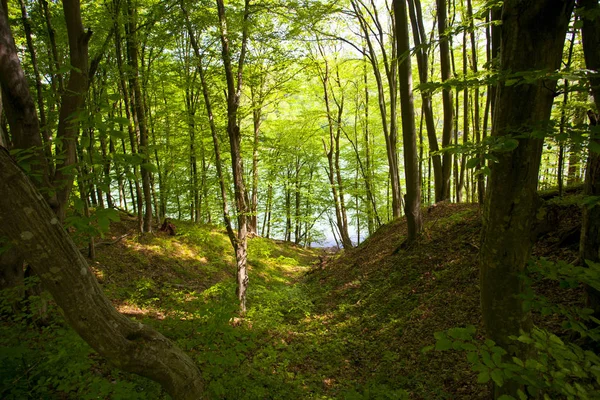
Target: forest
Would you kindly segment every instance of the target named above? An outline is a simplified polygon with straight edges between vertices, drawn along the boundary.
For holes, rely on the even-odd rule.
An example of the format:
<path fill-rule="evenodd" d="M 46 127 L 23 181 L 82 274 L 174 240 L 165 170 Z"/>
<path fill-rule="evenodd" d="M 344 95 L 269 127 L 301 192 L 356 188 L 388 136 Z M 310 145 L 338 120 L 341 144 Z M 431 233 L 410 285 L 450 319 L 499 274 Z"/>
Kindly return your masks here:
<path fill-rule="evenodd" d="M 600 0 L 0 0 L 0 398 L 19 399 L 595 399 L 600 395 Z"/>

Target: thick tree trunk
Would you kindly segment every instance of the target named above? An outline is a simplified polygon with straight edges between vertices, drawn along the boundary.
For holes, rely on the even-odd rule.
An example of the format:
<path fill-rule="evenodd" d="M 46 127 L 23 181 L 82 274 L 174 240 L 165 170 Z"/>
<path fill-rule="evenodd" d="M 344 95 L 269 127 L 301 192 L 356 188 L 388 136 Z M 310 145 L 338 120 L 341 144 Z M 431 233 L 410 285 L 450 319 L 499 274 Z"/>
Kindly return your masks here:
<path fill-rule="evenodd" d="M 583 25 L 582 32 L 584 55 L 587 69 L 596 71 L 600 70 L 600 54 L 598 50 L 600 46 L 600 6 L 597 0 L 578 0 L 578 6 L 584 8 Z M 600 262 L 600 206 L 596 205 L 583 208 L 580 248 L 580 258 L 584 263 L 588 260 L 596 263 Z M 600 196 L 600 155 L 590 145 L 586 171 L 585 192 L 586 196 Z M 595 142 L 596 146 L 600 145 L 600 127 L 599 116 L 590 110 L 588 114 L 590 120 L 591 130 L 590 140 Z M 600 313 L 600 292 L 589 285 L 586 288 L 588 305 L 595 311 L 597 317 Z M 600 111 L 600 78 L 596 75 L 590 75 L 590 84 L 597 110 Z"/>
<path fill-rule="evenodd" d="M 159 383 L 175 399 L 187 399 L 192 400 L 204 398 L 203 384 L 200 371 L 189 357 L 158 332 L 117 312 L 102 292 L 93 273 L 55 215 L 37 191 L 13 161 L 6 150 L 0 149 L 0 190 L 4 195 L 0 197 L 0 233 L 7 237 L 35 271 L 63 311 L 66 320 L 88 344 L 120 369 L 147 377 Z"/>
<path fill-rule="evenodd" d="M 518 147 L 511 151 L 497 153 L 498 162 L 491 165 L 491 173 L 483 220 L 482 242 L 480 256 L 481 301 L 484 323 L 488 337 L 513 354 L 522 354 L 525 349 L 520 348 L 508 337 L 530 329 L 531 321 L 527 313 L 523 311 L 521 294 L 523 290 L 522 274 L 531 251 L 531 225 L 535 217 L 537 202 L 536 190 L 543 143 L 543 139 L 533 136 L 534 131 L 549 129 L 549 120 L 556 82 L 540 78 L 533 83 L 521 82 L 515 85 L 499 84 L 492 135 L 519 142 Z M 520 0 L 508 0 L 504 2 L 501 57 L 500 70 L 515 73 L 524 71 L 553 70 L 559 68 L 566 31 L 574 1 L 564 0 L 539 0 L 534 3 Z M 496 388 L 496 396 L 506 393 L 515 395 L 516 388 L 506 384 L 501 388 Z"/>
<path fill-rule="evenodd" d="M 408 31 L 407 0 L 393 0 L 393 7 L 395 19 L 397 53 L 400 59 L 398 63 L 403 140 L 405 175 L 406 180 L 405 213 L 407 218 L 408 234 L 408 242 L 414 241 L 422 230 L 421 199 L 421 189 L 419 173 L 413 98 L 412 85 L 412 72 Z"/>
<path fill-rule="evenodd" d="M 2 100 L 6 117 L 11 128 L 11 137 L 14 148 L 22 150 L 33 149 L 33 158 L 29 159 L 32 176 L 35 176 L 37 187 L 50 188 L 48 161 L 44 154 L 39 122 L 34 102 L 29 92 L 27 79 L 22 68 L 14 42 L 6 14 L 0 5 L 0 85 L 2 89 Z"/>

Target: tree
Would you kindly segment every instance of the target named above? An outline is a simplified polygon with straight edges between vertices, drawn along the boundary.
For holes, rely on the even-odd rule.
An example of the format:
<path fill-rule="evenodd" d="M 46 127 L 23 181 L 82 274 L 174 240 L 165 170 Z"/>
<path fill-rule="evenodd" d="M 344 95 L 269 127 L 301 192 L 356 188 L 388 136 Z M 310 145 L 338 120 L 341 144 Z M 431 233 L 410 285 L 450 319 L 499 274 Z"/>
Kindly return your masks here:
<path fill-rule="evenodd" d="M 407 218 L 408 232 L 408 242 L 414 241 L 422 229 L 421 202 L 421 194 L 416 137 L 416 132 L 414 116 L 414 108 L 412 90 L 412 74 L 408 25 L 407 7 L 406 0 L 394 0 L 393 4 L 395 21 L 397 52 L 399 59 L 398 63 L 403 140 L 405 173 L 406 179 L 405 212 Z"/>
<path fill-rule="evenodd" d="M 488 191 L 484 210 L 482 240 L 480 255 L 481 303 L 486 332 L 489 337 L 512 354 L 524 354 L 526 349 L 516 347 L 509 337 L 531 328 L 531 320 L 523 310 L 520 295 L 523 289 L 522 274 L 530 254 L 531 246 L 531 227 L 538 203 L 536 190 L 543 143 L 543 135 L 547 132 L 556 79 L 546 79 L 541 71 L 556 70 L 560 65 L 566 32 L 574 2 L 569 0 L 546 0 L 533 3 L 519 0 L 504 1 L 502 17 L 503 23 L 500 56 L 500 72 L 504 74 L 523 73 L 536 78 L 528 81 L 521 77 L 517 85 L 505 80 L 499 83 L 492 134 L 496 138 L 503 141 L 506 151 L 496 153 L 499 162 L 492 164 Z M 515 388 L 506 387 L 496 389 L 496 397 L 505 392 L 515 394 Z"/>
<path fill-rule="evenodd" d="M 597 74 L 600 69 L 600 55 L 598 51 L 600 44 L 600 7 L 597 0 L 578 0 L 578 6 L 583 14 L 582 19 L 583 23 L 582 32 L 583 46 L 586 68 L 597 72 L 589 77 L 591 91 L 593 95 L 597 112 L 600 112 L 600 78 Z M 580 246 L 580 258 L 584 264 L 588 261 L 596 263 L 600 262 L 600 207 L 596 204 L 584 207 L 582 217 L 582 226 Z M 591 128 L 589 152 L 586 171 L 585 186 L 585 195 L 590 196 L 600 196 L 600 154 L 597 149 L 600 142 L 598 114 L 588 110 Z M 600 293 L 588 284 L 586 290 L 590 307 L 595 310 L 597 316 L 600 312 Z"/>
<path fill-rule="evenodd" d="M 446 82 L 451 76 L 449 37 L 447 18 L 447 0 L 436 0 L 438 16 L 437 17 L 439 39 L 440 55 L 440 62 L 442 82 Z M 443 109 L 442 149 L 450 145 L 454 132 L 453 128 L 454 116 L 454 110 L 452 102 L 452 90 L 448 87 L 444 87 L 442 91 Z M 436 202 L 450 199 L 450 187 L 451 183 L 450 179 L 452 167 L 452 154 L 446 150 L 442 157 L 442 180 L 439 195 L 436 190 Z"/>
<path fill-rule="evenodd" d="M 219 20 L 220 37 L 222 48 L 222 57 L 227 85 L 227 130 L 229 138 L 238 226 L 237 237 L 233 238 L 232 243 L 236 254 L 237 276 L 237 293 L 242 314 L 246 311 L 246 292 L 248 284 L 247 261 L 248 201 L 244 178 L 243 162 L 241 152 L 241 134 L 238 122 L 238 113 L 242 88 L 242 77 L 248 36 L 250 0 L 245 0 L 244 7 L 241 45 L 235 77 L 232 64 L 230 42 L 227 22 L 223 0 L 217 0 L 217 8 Z"/>
<path fill-rule="evenodd" d="M 140 323 L 134 322 L 116 311 L 104 294 L 88 264 L 62 226 L 58 217 L 17 164 L 13 161 L 6 148 L 0 148 L 0 189 L 3 194 L 0 204 L 0 236 L 8 239 L 13 251 L 22 259 L 26 260 L 40 278 L 43 284 L 63 311 L 66 320 L 81 337 L 93 348 L 121 369 L 141 375 L 159 382 L 174 399 L 198 399 L 204 396 L 201 374 L 191 359 L 158 332 Z M 16 54 L 12 37 L 3 8 L 0 6 L 0 71 L 9 73 L 2 73 L 2 84 L 4 92 L 11 100 L 10 126 L 13 139 L 18 142 L 30 137 L 33 142 L 41 140 L 39 128 L 33 100 L 25 83 L 25 77 Z M 43 154 L 38 154 L 33 161 L 42 164 Z M 41 182 L 47 181 L 47 177 L 42 177 Z"/>
<path fill-rule="evenodd" d="M 385 32 L 385 23 L 381 20 L 376 4 L 371 0 L 370 6 L 362 0 L 351 0 L 352 15 L 358 20 L 362 35 L 367 46 L 362 52 L 370 62 L 377 86 L 377 96 L 386 148 L 392 199 L 392 214 L 395 219 L 401 215 L 402 205 L 402 192 L 400 182 L 400 174 L 398 165 L 397 142 L 397 90 L 397 61 L 396 46 L 394 46 L 394 29 L 390 32 Z M 391 54 L 386 41 L 387 37 L 391 38 Z M 383 75 L 380 65 L 379 56 L 383 63 Z M 387 97 L 386 94 L 385 81 L 387 81 Z M 389 111 L 387 105 L 389 101 Z"/>
<path fill-rule="evenodd" d="M 13 160 L 5 149 L 0 149 L 0 189 L 4 195 L 0 201 L 0 210 L 13 210 L 0 215 L 0 233 L 7 238 L 18 252 L 32 267 L 63 312 L 66 320 L 73 328 L 90 346 L 120 369 L 147 377 L 159 383 L 175 399 L 204 399 L 204 387 L 200 371 L 191 359 L 169 340 L 153 329 L 138 322 L 133 321 L 116 311 L 109 300 L 105 297 L 91 269 L 46 202 Z"/>
<path fill-rule="evenodd" d="M 152 202 L 150 182 L 152 165 L 150 161 L 148 147 L 148 135 L 145 104 L 140 85 L 139 78 L 138 50 L 137 27 L 137 10 L 136 6 L 131 0 L 127 0 L 126 3 L 127 22 L 126 27 L 127 36 L 126 38 L 130 71 L 130 86 L 133 93 L 133 109 L 134 123 L 137 135 L 139 139 L 139 152 L 142 156 L 144 161 L 141 165 L 142 186 L 144 205 L 144 212 L 142 232 L 152 232 Z"/>

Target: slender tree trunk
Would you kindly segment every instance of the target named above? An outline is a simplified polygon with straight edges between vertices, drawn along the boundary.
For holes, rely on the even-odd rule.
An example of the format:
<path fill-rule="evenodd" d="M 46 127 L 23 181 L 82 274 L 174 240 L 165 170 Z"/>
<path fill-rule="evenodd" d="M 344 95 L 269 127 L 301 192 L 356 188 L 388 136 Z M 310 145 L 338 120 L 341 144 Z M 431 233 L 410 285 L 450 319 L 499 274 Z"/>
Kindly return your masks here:
<path fill-rule="evenodd" d="M 127 85 L 122 57 L 121 40 L 119 18 L 121 5 L 120 0 L 113 0 L 113 12 L 115 35 L 115 42 L 116 58 L 119 75 L 119 79 L 121 94 L 123 98 L 123 107 L 125 110 L 125 115 L 128 122 L 127 126 L 128 130 L 129 141 L 131 148 L 131 155 L 137 153 L 137 141 L 132 123 L 132 109 L 129 92 Z M 139 182 L 137 165 L 132 165 L 133 175 L 133 182 L 135 186 L 135 196 L 133 190 L 132 179 L 128 177 L 131 197 L 134 213 L 136 213 L 138 221 L 138 230 L 143 233 L 143 210 L 142 191 Z M 125 143 L 123 141 L 123 151 L 126 155 Z"/>
<path fill-rule="evenodd" d="M 416 52 L 419 75 L 421 84 L 426 84 L 428 81 L 428 65 L 429 63 L 427 49 L 419 46 L 428 46 L 423 20 L 420 0 L 409 0 L 408 4 L 410 13 L 410 17 L 415 45 L 418 49 Z M 437 153 L 439 148 L 432 105 L 431 93 L 425 90 L 421 90 L 422 105 L 430 152 Z M 436 198 L 442 198 L 443 185 L 442 170 L 442 158 L 438 153 L 431 156 L 432 160 L 434 176 Z"/>
<path fill-rule="evenodd" d="M 378 103 L 380 111 L 388 161 L 392 200 L 392 213 L 394 218 L 402 216 L 402 197 L 399 177 L 397 148 L 396 106 L 397 94 L 397 65 L 396 48 L 392 45 L 392 55 L 388 58 L 388 51 L 384 41 L 385 34 L 376 7 L 366 11 L 372 18 L 375 26 L 373 31 L 369 25 L 362 10 L 367 7 L 362 1 L 352 0 L 351 4 L 366 41 L 368 52 L 364 54 L 369 58 L 376 81 L 378 92 Z M 373 40 L 375 40 L 379 46 L 383 60 L 384 70 L 388 82 L 389 106 L 389 125 L 384 83 L 376 49 Z M 394 35 L 392 28 L 392 36 Z"/>
<path fill-rule="evenodd" d="M 222 56 L 227 84 L 227 130 L 229 138 L 236 205 L 238 220 L 238 231 L 235 245 L 237 269 L 237 294 L 240 305 L 241 312 L 246 313 L 246 293 L 248 285 L 247 258 L 248 201 L 244 179 L 243 163 L 241 153 L 241 136 L 240 129 L 237 119 L 237 113 L 240 103 L 242 84 L 242 75 L 245 58 L 248 34 L 250 0 L 245 0 L 241 47 L 235 78 L 231 60 L 231 54 L 228 31 L 228 27 L 225 14 L 224 0 L 216 0 L 220 27 L 220 36 L 222 48 Z"/>
<path fill-rule="evenodd" d="M 469 26 L 470 34 L 472 65 L 472 71 L 476 76 L 478 73 L 478 67 L 477 44 L 475 36 L 475 31 L 471 0 L 467 0 L 467 15 Z M 480 91 L 479 86 L 474 87 L 473 108 L 474 113 L 473 118 L 473 126 L 475 141 L 477 145 L 481 142 L 480 119 Z M 485 186 L 484 175 L 480 172 L 482 165 L 481 160 L 476 167 L 477 186 L 478 200 L 479 204 L 483 204 L 485 191 Z M 473 191 L 475 191 L 475 185 L 473 182 Z M 472 200 L 474 202 L 474 194 Z"/>
<path fill-rule="evenodd" d="M 127 39 L 129 58 L 129 65 L 131 69 L 130 84 L 133 92 L 134 116 L 134 121 L 137 119 L 135 126 L 139 139 L 139 152 L 145 160 L 141 167 L 142 186 L 144 205 L 143 232 L 152 232 L 152 196 L 150 184 L 151 176 L 151 160 L 149 156 L 148 143 L 148 136 L 146 114 L 139 79 L 138 55 L 137 28 L 137 12 L 136 5 L 132 4 L 132 0 L 127 0 L 128 33 Z"/>
<path fill-rule="evenodd" d="M 331 106 L 329 83 L 330 77 L 329 63 L 325 56 L 324 50 L 318 42 L 319 49 L 325 64 L 325 69 L 319 71 L 319 73 L 323 89 L 329 133 L 329 144 L 323 139 L 324 152 L 328 160 L 328 176 L 330 184 L 335 208 L 336 222 L 343 248 L 352 248 L 352 243 L 347 228 L 347 222 L 343 198 L 343 189 L 339 167 L 339 138 L 341 127 L 341 123 L 343 112 L 343 96 L 341 102 L 334 99 L 338 109 L 336 118 L 333 117 L 333 113 Z"/>
<path fill-rule="evenodd" d="M 469 90 L 466 85 L 463 91 L 463 133 L 462 144 L 465 145 L 468 141 L 470 125 L 469 124 Z M 457 202 L 463 202 L 462 194 L 465 184 L 466 154 L 462 153 L 460 161 L 460 169 L 458 183 L 456 188 L 457 194 Z M 463 70 L 462 68 L 463 77 L 466 81 L 468 71 L 467 48 L 467 33 L 466 30 L 463 34 L 463 47 L 462 52 Z M 468 15 L 464 18 L 468 20 Z"/>
<path fill-rule="evenodd" d="M 252 112 L 253 120 L 253 135 L 252 158 L 252 187 L 250 205 L 250 210 L 249 233 L 257 234 L 258 230 L 258 217 L 257 213 L 258 207 L 258 182 L 259 178 L 258 167 L 259 155 L 258 157 L 260 128 L 261 123 L 262 111 L 261 106 L 256 102 L 255 97 L 254 89 L 251 88 L 253 108 Z"/>
<path fill-rule="evenodd" d="M 79 0 L 63 0 L 63 6 L 69 42 L 70 62 L 72 68 L 69 73 L 69 77 L 66 89 L 62 96 L 58 127 L 56 137 L 57 163 L 53 182 L 57 192 L 57 215 L 60 220 L 64 219 L 73 182 L 74 172 L 74 165 L 77 161 L 76 156 L 76 143 L 79 132 L 79 124 L 78 119 L 72 117 L 83 111 L 85 94 L 88 88 L 88 43 L 91 36 L 91 31 L 85 32 L 83 27 Z"/>
<path fill-rule="evenodd" d="M 563 138 L 567 121 L 566 108 L 569 96 L 569 79 L 564 79 L 563 101 L 562 104 L 561 116 L 559 128 L 559 151 L 558 164 L 557 181 L 559 196 L 563 196 L 564 170 L 564 140 Z M 565 66 L 568 71 L 571 65 L 575 39 L 575 30 L 573 30 L 572 36 L 570 42 L 566 65 Z"/>
<path fill-rule="evenodd" d="M 405 212 L 407 218 L 408 234 L 408 243 L 416 240 L 417 236 L 422 230 L 421 199 L 421 189 L 419 173 L 416 132 L 412 88 L 412 73 L 408 27 L 407 7 L 406 0 L 393 0 L 393 6 L 395 21 L 397 53 L 399 57 L 398 69 L 399 73 L 400 96 L 404 155 L 405 177 L 406 181 Z"/>
<path fill-rule="evenodd" d="M 447 30 L 447 4 L 446 0 L 436 0 L 438 15 L 437 21 L 438 25 L 441 70 L 442 82 L 445 82 L 451 78 L 451 70 L 449 40 Z M 450 145 L 453 137 L 454 110 L 452 102 L 453 95 L 451 89 L 445 87 L 442 92 L 443 109 L 444 113 L 443 121 L 442 144 L 442 150 Z M 445 151 L 442 157 L 442 182 L 440 196 L 436 193 L 436 202 L 450 199 L 450 194 L 452 162 L 453 158 L 450 152 Z"/>

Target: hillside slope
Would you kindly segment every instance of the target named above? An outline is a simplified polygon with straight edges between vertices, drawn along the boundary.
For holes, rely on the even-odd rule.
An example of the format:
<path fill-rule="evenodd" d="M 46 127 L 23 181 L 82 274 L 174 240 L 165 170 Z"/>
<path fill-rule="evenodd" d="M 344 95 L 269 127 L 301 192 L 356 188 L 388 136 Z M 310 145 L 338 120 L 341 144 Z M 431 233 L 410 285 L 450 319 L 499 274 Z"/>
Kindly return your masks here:
<path fill-rule="evenodd" d="M 422 352 L 423 347 L 434 344 L 434 332 L 458 326 L 475 325 L 481 335 L 477 257 L 481 219 L 477 205 L 440 204 L 425 213 L 425 230 L 419 243 L 407 248 L 400 247 L 406 232 L 405 222 L 398 220 L 384 226 L 359 247 L 334 255 L 259 238 L 249 241 L 250 282 L 247 317 L 238 320 L 235 293 L 235 266 L 232 250 L 225 233 L 217 229 L 177 221 L 178 236 L 155 234 L 140 236 L 135 233 L 135 221 L 124 215 L 98 247 L 96 259 L 89 263 L 118 311 L 158 329 L 192 356 L 204 374 L 210 399 L 485 399 L 489 394 L 486 386 L 478 385 L 463 352 Z M 119 372 L 97 356 L 67 325 L 52 304 L 46 321 L 38 318 L 39 297 L 32 297 L 17 314 L 10 314 L 10 292 L 0 294 L 0 397 L 10 399 L 159 399 L 167 397 L 156 384 L 140 377 Z M 571 260 L 576 257 L 576 241 L 569 235 L 578 228 L 578 208 L 573 203 L 547 207 L 535 231 L 540 238 L 534 250 L 536 255 Z M 539 280 L 537 290 L 575 305 L 582 300 L 580 289 L 557 293 L 557 284 Z M 553 316 L 536 316 L 536 322 L 560 330 L 560 319 Z"/>
<path fill-rule="evenodd" d="M 336 373 L 331 375 L 333 397 L 350 398 L 348 393 L 354 393 L 355 398 L 390 398 L 386 394 L 403 388 L 410 398 L 441 399 L 472 399 L 489 397 L 488 387 L 476 383 L 476 373 L 472 372 L 463 352 L 421 352 L 424 347 L 435 343 L 434 333 L 453 327 L 476 326 L 481 337 L 483 330 L 479 302 L 478 247 L 480 238 L 481 218 L 478 205 L 440 204 L 425 213 L 425 230 L 420 242 L 407 249 L 398 248 L 407 234 L 404 221 L 396 221 L 383 227 L 358 248 L 352 249 L 306 278 L 314 292 L 317 313 L 327 327 L 321 341 L 341 341 L 345 343 Z M 538 240 L 534 248 L 534 255 L 573 261 L 577 255 L 577 238 L 568 235 L 577 230 L 580 212 L 574 201 L 565 200 L 555 204 L 549 203 L 540 214 L 536 229 Z M 582 304 L 581 289 L 563 291 L 553 282 L 542 280 L 533 285 L 537 291 L 556 300 L 571 304 Z M 536 323 L 560 331 L 560 319 L 556 316 L 533 315 Z M 355 390 L 348 392 L 347 383 L 355 381 Z"/>

